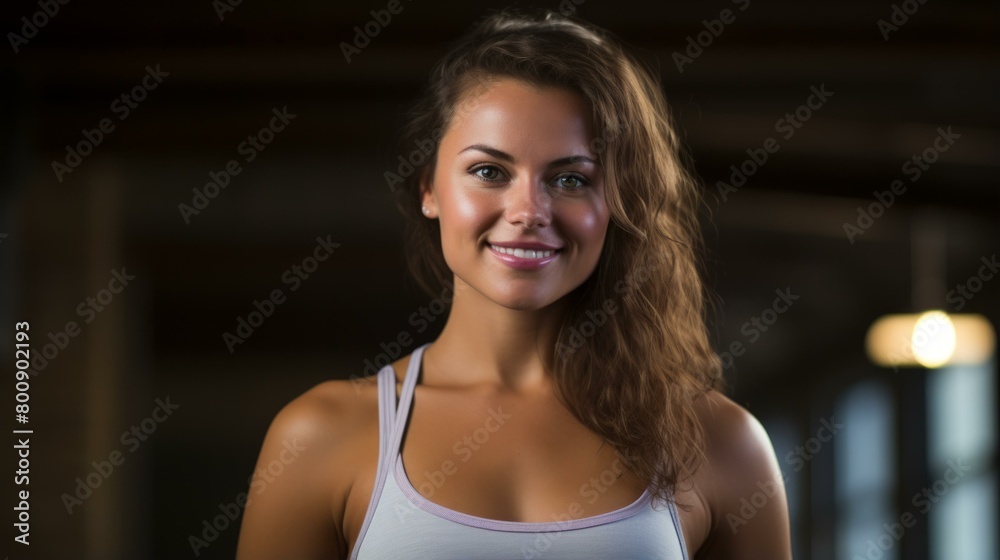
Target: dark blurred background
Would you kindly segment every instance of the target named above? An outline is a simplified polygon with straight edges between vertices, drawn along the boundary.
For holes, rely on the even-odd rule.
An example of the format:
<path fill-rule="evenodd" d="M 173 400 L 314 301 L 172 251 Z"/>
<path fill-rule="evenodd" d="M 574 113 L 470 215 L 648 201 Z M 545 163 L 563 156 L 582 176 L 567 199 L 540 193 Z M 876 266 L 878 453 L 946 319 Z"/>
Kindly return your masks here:
<path fill-rule="evenodd" d="M 348 63 L 342 49 L 387 3 L 253 2 L 122 3 L 5 1 L 1 28 L 8 40 L 0 65 L 4 111 L 0 243 L 0 312 L 5 372 L 12 372 L 15 321 L 29 321 L 33 355 L 29 423 L 31 435 L 31 546 L 10 544 L 10 558 L 232 558 L 240 523 L 225 517 L 247 485 L 267 424 L 285 403 L 320 381 L 366 374 L 402 331 L 415 339 L 402 353 L 435 338 L 443 317 L 421 331 L 408 317 L 431 300 L 404 277 L 400 224 L 383 174 L 399 165 L 392 141 L 406 107 L 447 45 L 490 9 L 514 4 L 570 11 L 615 33 L 660 66 L 664 89 L 706 192 L 707 277 L 717 304 L 711 326 L 733 397 L 767 426 L 787 481 L 796 559 L 997 559 L 996 353 L 980 363 L 930 369 L 877 367 L 865 352 L 865 332 L 879 316 L 934 308 L 981 315 L 1000 325 L 1000 282 L 988 266 L 1000 248 L 1000 125 L 996 2 L 793 2 L 789 1 L 452 3 L 408 2 Z M 286 298 L 239 343 L 224 338 L 277 288 Z M 248 160 L 247 140 L 284 109 L 295 116 Z M 241 166 L 223 189 L 205 188 L 234 158 Z M 310 263 L 318 238 L 338 244 L 326 261 Z"/>

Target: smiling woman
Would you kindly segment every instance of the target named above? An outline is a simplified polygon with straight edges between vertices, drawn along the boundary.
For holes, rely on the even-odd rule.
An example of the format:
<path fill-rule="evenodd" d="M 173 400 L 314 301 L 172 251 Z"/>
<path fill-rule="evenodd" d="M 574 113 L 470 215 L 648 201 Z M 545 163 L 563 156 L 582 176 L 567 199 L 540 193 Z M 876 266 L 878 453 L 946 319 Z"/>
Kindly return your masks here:
<path fill-rule="evenodd" d="M 316 386 L 283 408 L 268 430 L 258 464 L 272 462 L 287 441 L 302 441 L 303 453 L 246 508 L 238 553 L 240 560 L 271 558 L 607 558 L 680 559 L 790 558 L 787 509 L 781 474 L 766 432 L 748 412 L 720 394 L 721 364 L 710 346 L 703 316 L 704 291 L 699 272 L 698 185 L 688 171 L 655 71 L 630 54 L 612 34 L 577 19 L 549 12 L 527 13 L 505 10 L 483 20 L 438 63 L 402 134 L 401 153 L 414 153 L 435 138 L 434 150 L 393 190 L 407 225 L 406 252 L 414 278 L 433 297 L 454 286 L 441 336 L 366 378 L 370 382 L 330 381 Z M 764 486 L 772 490 L 738 532 L 723 522 Z"/>
<path fill-rule="evenodd" d="M 468 101 L 466 118 L 448 128 L 439 145 L 434 175 L 426 174 L 420 184 L 423 215 L 439 222 L 443 259 L 458 281 L 489 300 L 483 312 L 497 304 L 508 309 L 544 309 L 581 285 L 593 273 L 603 248 L 610 215 L 604 196 L 603 173 L 588 145 L 594 137 L 586 100 L 567 89 L 534 85 L 514 78 L 496 77 L 488 89 Z"/>

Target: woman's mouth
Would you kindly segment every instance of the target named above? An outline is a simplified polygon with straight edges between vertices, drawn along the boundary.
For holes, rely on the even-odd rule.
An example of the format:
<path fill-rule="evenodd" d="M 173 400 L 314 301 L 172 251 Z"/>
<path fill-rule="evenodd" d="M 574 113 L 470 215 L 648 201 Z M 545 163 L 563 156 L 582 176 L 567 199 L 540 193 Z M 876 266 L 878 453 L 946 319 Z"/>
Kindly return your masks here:
<path fill-rule="evenodd" d="M 520 258 L 537 259 L 545 258 L 551 256 L 559 250 L 538 250 L 515 248 L 502 247 L 490 244 L 490 248 L 498 252 L 515 256 Z"/>
<path fill-rule="evenodd" d="M 559 249 L 545 250 L 502 247 L 492 244 L 488 244 L 491 253 L 507 266 L 521 270 L 537 270 L 556 260 L 561 252 Z"/>

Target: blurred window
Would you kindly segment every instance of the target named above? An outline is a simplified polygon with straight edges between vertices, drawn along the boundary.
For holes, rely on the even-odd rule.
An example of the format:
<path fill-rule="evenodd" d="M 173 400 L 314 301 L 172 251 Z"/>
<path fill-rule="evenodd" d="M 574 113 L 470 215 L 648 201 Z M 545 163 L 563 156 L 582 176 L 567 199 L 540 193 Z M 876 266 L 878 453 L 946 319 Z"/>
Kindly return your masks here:
<path fill-rule="evenodd" d="M 927 379 L 928 435 L 928 467 L 932 483 L 915 499 L 918 516 L 928 516 L 931 560 L 994 560 L 998 559 L 997 532 L 998 527 L 996 453 L 997 432 L 996 403 L 996 364 L 992 363 L 972 366 L 952 366 L 929 372 Z"/>
<path fill-rule="evenodd" d="M 870 380 L 857 384 L 841 395 L 835 407 L 834 419 L 844 426 L 833 440 L 835 452 L 835 497 L 838 514 L 836 532 L 837 558 L 877 558 L 881 560 L 896 560 L 899 556 L 898 541 L 886 530 L 885 525 L 899 521 L 893 506 L 895 487 L 895 435 L 894 404 L 891 392 L 884 382 Z"/>

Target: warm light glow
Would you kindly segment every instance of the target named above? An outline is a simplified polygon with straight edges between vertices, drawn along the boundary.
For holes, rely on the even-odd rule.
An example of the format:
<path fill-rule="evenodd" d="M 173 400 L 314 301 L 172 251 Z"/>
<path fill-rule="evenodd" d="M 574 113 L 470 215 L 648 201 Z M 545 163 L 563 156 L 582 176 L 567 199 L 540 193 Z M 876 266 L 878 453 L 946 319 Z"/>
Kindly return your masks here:
<path fill-rule="evenodd" d="M 919 314 L 898 314 L 881 317 L 872 324 L 866 336 L 866 349 L 870 359 L 878 365 L 891 367 L 906 366 L 919 366 L 934 368 L 952 364 L 976 364 L 985 362 L 994 354 L 995 334 L 992 326 L 984 316 L 973 314 L 948 314 L 940 310 L 932 310 Z"/>
<path fill-rule="evenodd" d="M 927 311 L 919 316 L 915 323 L 911 337 L 911 342 L 914 357 L 919 364 L 929 368 L 937 368 L 947 363 L 955 353 L 956 345 L 956 334 L 954 326 L 948 315 L 942 311 Z"/>

